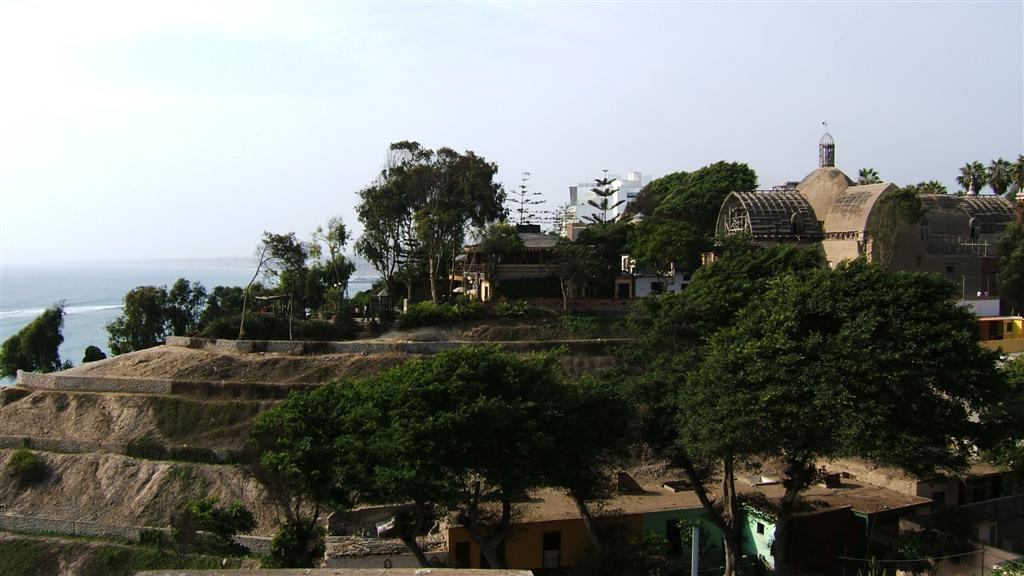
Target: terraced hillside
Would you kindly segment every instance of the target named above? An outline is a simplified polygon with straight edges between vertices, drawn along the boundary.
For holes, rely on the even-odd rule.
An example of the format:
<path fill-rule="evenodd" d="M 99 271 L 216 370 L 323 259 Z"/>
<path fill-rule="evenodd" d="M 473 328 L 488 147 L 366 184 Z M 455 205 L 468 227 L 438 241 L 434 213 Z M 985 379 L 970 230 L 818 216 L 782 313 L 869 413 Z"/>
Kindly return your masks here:
<path fill-rule="evenodd" d="M 257 516 L 257 535 L 273 534 L 279 518 L 263 487 L 238 462 L 247 446 L 249 429 L 255 416 L 282 400 L 291 390 L 306 389 L 327 381 L 371 374 L 416 356 L 468 343 L 441 339 L 429 341 L 422 330 L 403 341 L 397 338 L 359 343 L 341 343 L 339 352 L 325 347 L 280 343 L 281 352 L 237 351 L 274 348 L 273 343 L 218 343 L 179 338 L 170 345 L 124 355 L 48 375 L 21 374 L 18 386 L 6 388 L 0 398 L 0 467 L 6 466 L 12 449 L 27 447 L 44 461 L 48 470 L 43 482 L 26 486 L 0 468 L 0 528 L 25 525 L 26 519 L 44 519 L 36 531 L 65 532 L 65 522 L 77 522 L 68 531 L 91 525 L 167 527 L 171 514 L 188 500 L 215 495 L 225 502 L 240 500 Z M 538 350 L 561 345 L 562 363 L 568 373 L 577 375 L 609 368 L 616 361 L 606 352 L 607 342 L 519 342 L 500 344 L 514 350 Z"/>

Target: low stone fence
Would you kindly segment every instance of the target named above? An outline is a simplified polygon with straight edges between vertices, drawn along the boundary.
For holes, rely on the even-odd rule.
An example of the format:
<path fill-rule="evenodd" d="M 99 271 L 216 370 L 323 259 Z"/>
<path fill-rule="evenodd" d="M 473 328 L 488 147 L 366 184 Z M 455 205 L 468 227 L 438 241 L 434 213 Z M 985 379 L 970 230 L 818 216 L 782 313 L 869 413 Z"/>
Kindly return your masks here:
<path fill-rule="evenodd" d="M 143 441 L 128 444 L 106 443 L 50 438 L 40 438 L 0 435 L 0 449 L 13 449 L 24 448 L 40 451 L 77 454 L 104 452 L 136 458 L 182 462 L 193 462 L 217 464 L 224 463 L 233 463 L 241 461 L 243 456 L 241 452 L 230 450 L 220 450 L 198 447 L 185 447 L 165 446 L 155 442 Z"/>
<path fill-rule="evenodd" d="M 265 400 L 284 399 L 292 389 L 313 389 L 315 384 L 296 383 L 225 382 L 193 380 L 142 378 L 103 377 L 57 373 L 39 373 L 18 371 L 16 384 L 32 389 L 73 392 L 120 393 L 155 395 L 186 396 L 201 399 Z"/>
<path fill-rule="evenodd" d="M 468 346 L 493 345 L 509 351 L 523 352 L 547 350 L 562 346 L 572 352 L 593 353 L 605 353 L 609 348 L 629 343 L 630 339 L 589 339 L 502 341 L 448 341 L 426 342 L 407 341 L 395 342 L 363 341 L 316 342 L 310 341 L 267 341 L 211 339 L 199 337 L 178 337 L 172 336 L 167 338 L 165 345 L 224 352 L 244 353 L 261 352 L 281 353 L 295 355 L 338 353 L 366 354 L 397 353 L 423 355 L 436 353 Z"/>
<path fill-rule="evenodd" d="M 142 532 L 152 532 L 161 534 L 163 538 L 170 538 L 170 529 L 166 528 L 128 526 L 115 525 L 93 522 L 57 519 L 9 514 L 0 514 L 0 530 L 19 533 L 70 535 L 118 539 L 139 544 Z M 271 551 L 272 538 L 249 535 L 236 535 L 233 540 L 253 554 L 264 555 Z M 200 532 L 201 536 L 206 539 L 215 538 L 212 534 Z"/>

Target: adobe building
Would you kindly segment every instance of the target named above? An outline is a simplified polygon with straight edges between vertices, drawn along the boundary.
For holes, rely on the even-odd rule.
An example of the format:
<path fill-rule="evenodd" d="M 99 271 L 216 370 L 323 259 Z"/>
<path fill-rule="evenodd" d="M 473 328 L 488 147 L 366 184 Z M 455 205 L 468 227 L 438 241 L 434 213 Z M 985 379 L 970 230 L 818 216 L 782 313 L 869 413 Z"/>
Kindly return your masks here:
<path fill-rule="evenodd" d="M 819 167 L 794 186 L 762 191 L 732 192 L 724 200 L 717 220 L 716 235 L 746 234 L 756 243 L 794 242 L 820 245 L 830 265 L 863 256 L 892 270 L 939 273 L 961 286 L 963 297 L 999 293 L 995 282 L 998 262 L 997 239 L 1016 214 L 1010 200 L 994 195 L 919 195 L 922 216 L 918 222 L 897 221 L 885 207 L 884 199 L 899 188 L 891 182 L 857 185 L 835 165 L 835 142 L 827 131 L 819 143 Z"/>

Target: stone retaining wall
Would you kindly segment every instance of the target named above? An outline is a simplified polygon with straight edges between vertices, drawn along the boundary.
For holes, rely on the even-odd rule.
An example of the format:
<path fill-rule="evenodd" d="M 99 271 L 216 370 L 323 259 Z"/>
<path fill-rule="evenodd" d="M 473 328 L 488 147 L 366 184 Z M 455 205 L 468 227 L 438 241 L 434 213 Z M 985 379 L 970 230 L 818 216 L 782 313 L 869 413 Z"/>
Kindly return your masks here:
<path fill-rule="evenodd" d="M 38 438 L 0 435 L 0 449 L 11 449 L 26 448 L 38 451 L 78 454 L 102 452 L 122 455 L 134 458 L 183 462 L 213 463 L 211 464 L 240 462 L 242 454 L 237 451 L 193 447 L 181 448 L 141 442 L 133 445 L 81 441 L 51 438 Z"/>
<path fill-rule="evenodd" d="M 7 514 L 0 514 L 0 530 L 12 532 L 34 534 L 57 534 L 121 539 L 133 543 L 139 543 L 142 531 L 158 532 L 170 538 L 170 530 L 166 528 L 123 526 L 89 522 Z M 272 538 L 248 535 L 235 535 L 234 541 L 254 554 L 262 555 L 270 553 Z M 200 532 L 204 538 L 214 538 L 212 534 Z"/>
<path fill-rule="evenodd" d="M 570 352 L 599 353 L 607 352 L 609 348 L 630 342 L 630 339 L 553 340 L 533 341 L 454 341 L 420 342 L 409 341 L 397 342 L 362 341 L 318 342 L 302 341 L 269 341 L 210 339 L 198 337 L 183 337 L 169 336 L 165 345 L 234 353 L 269 352 L 296 355 L 334 353 L 372 354 L 381 353 L 432 354 L 472 345 L 495 345 L 505 350 L 521 352 L 546 350 L 557 347 L 566 347 Z"/>
<path fill-rule="evenodd" d="M 270 400 L 284 399 L 292 389 L 313 389 L 315 384 L 297 383 L 221 382 L 211 381 L 138 378 L 103 377 L 54 373 L 43 374 L 31 372 L 18 371 L 16 384 L 31 389 L 72 392 L 115 393 L 185 396 L 201 399 Z"/>

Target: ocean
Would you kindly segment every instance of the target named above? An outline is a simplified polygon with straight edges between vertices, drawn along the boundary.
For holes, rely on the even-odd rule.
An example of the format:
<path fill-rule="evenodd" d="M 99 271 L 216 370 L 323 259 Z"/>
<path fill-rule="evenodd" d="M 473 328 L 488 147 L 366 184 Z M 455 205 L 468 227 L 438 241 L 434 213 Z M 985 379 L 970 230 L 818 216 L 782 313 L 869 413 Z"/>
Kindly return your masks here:
<path fill-rule="evenodd" d="M 181 261 L 162 263 L 124 263 L 41 265 L 5 265 L 0 268 L 0 343 L 16 333 L 49 306 L 62 301 L 65 305 L 64 340 L 59 351 L 62 360 L 69 360 L 76 365 L 80 363 L 87 345 L 96 345 L 109 355 L 108 336 L 104 326 L 120 314 L 123 296 L 133 288 L 144 285 L 169 286 L 179 278 L 202 283 L 210 292 L 214 286 L 245 286 L 252 277 L 256 267 L 246 267 L 243 259 L 237 259 L 240 263 L 203 265 Z M 378 277 L 373 269 L 364 265 L 358 267 L 349 284 L 349 295 L 370 288 Z"/>

